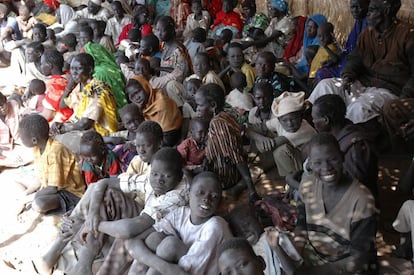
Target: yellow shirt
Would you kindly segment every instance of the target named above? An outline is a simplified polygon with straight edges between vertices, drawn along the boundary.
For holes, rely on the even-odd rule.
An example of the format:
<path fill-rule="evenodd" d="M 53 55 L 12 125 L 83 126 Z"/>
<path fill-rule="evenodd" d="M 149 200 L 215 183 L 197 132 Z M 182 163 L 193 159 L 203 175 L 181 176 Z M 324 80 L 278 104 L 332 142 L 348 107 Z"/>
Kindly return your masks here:
<path fill-rule="evenodd" d="M 312 61 L 310 70 L 309 74 L 309 78 L 315 78 L 316 74 L 317 71 L 322 67 L 321 63 L 325 61 L 329 60 L 329 55 L 327 51 L 322 47 L 320 46 L 313 60 Z M 328 44 L 328 48 L 333 51 L 336 55 L 340 56 L 339 50 L 335 43 Z"/>

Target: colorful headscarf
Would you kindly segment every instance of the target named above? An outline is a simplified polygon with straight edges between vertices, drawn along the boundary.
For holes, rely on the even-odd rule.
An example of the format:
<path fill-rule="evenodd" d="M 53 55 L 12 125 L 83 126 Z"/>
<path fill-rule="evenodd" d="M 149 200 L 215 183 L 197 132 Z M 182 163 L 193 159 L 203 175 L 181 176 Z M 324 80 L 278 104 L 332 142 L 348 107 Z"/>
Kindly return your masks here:
<path fill-rule="evenodd" d="M 296 31 L 292 36 L 289 41 L 285 49 L 283 56 L 284 59 L 287 60 L 291 57 L 296 55 L 300 50 L 303 44 L 304 33 L 305 27 L 306 17 L 300 16 L 298 16 L 297 20 L 297 24 Z"/>
<path fill-rule="evenodd" d="M 325 16 L 321 14 L 315 14 L 311 16 L 306 20 L 305 27 L 304 36 L 303 47 L 304 51 L 308 46 L 313 45 L 319 45 L 319 42 L 317 36 L 316 36 L 313 38 L 309 38 L 306 30 L 309 23 L 309 21 L 311 21 L 315 22 L 318 27 L 322 24 L 327 22 L 327 20 Z"/>
<path fill-rule="evenodd" d="M 271 0 L 271 7 L 278 10 L 282 12 L 285 16 L 289 14 L 289 8 L 287 2 L 283 0 Z"/>

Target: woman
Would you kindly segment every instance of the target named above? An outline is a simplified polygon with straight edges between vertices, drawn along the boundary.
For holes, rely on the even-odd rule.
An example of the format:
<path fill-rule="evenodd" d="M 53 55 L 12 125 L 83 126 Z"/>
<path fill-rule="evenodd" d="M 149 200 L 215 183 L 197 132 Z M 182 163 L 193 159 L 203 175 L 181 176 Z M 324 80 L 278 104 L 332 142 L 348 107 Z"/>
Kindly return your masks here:
<path fill-rule="evenodd" d="M 161 90 L 153 89 L 147 80 L 142 75 L 137 75 L 132 77 L 127 84 L 126 93 L 130 101 L 138 106 L 143 115 L 145 120 L 155 121 L 159 124 L 163 130 L 164 136 L 163 143 L 167 146 L 172 146 L 176 145 L 180 137 L 180 129 L 182 121 L 181 113 L 175 102 L 162 92 Z"/>
<path fill-rule="evenodd" d="M 303 43 L 304 33 L 305 29 L 306 17 L 301 16 L 297 16 L 291 20 L 291 29 L 292 35 L 286 47 L 284 52 L 283 57 L 286 61 L 290 63 L 295 64 L 299 61 L 302 56 L 302 51 L 301 51 Z"/>
<path fill-rule="evenodd" d="M 305 24 L 305 31 L 303 41 L 302 52 L 303 52 L 301 60 L 296 64 L 296 68 L 299 73 L 308 75 L 309 71 L 306 58 L 305 55 L 305 51 L 309 46 L 314 45 L 319 45 L 318 39 L 316 34 L 319 26 L 320 25 L 327 22 L 327 21 L 326 17 L 320 14 L 317 14 L 310 16 L 307 20 Z"/>
<path fill-rule="evenodd" d="M 195 101 L 197 105 L 197 116 L 203 119 L 210 121 L 207 141 L 205 150 L 209 168 L 217 174 L 226 192 L 227 196 L 236 199 L 247 186 L 249 193 L 249 198 L 252 202 L 260 198 L 255 189 L 246 160 L 243 154 L 241 134 L 242 129 L 236 120 L 229 114 L 223 111 L 225 101 L 224 96 L 224 92 L 218 84 L 210 83 L 201 87 L 197 92 L 195 96 Z"/>
<path fill-rule="evenodd" d="M 242 36 L 247 37 L 251 36 L 250 31 L 254 28 L 258 28 L 263 30 L 263 31 L 268 27 L 269 23 L 269 19 L 265 14 L 256 12 L 256 5 L 255 0 L 245 0 L 242 4 L 242 12 L 245 19 Z"/>
<path fill-rule="evenodd" d="M 60 134 L 59 141 L 66 145 L 75 152 L 79 152 L 80 138 L 82 131 L 93 129 L 103 136 L 117 131 L 118 123 L 115 99 L 110 88 L 103 83 L 92 76 L 94 65 L 94 61 L 92 56 L 86 53 L 82 53 L 75 56 L 72 61 L 70 66 L 72 85 L 70 84 L 67 86 L 77 85 L 72 91 L 67 88 L 60 104 L 61 108 L 65 106 L 72 108 L 74 112 L 69 122 L 52 124 L 51 133 L 55 135 Z M 75 132 L 73 135 L 63 135 L 66 133 Z"/>
<path fill-rule="evenodd" d="M 270 46 L 271 50 L 277 58 L 281 58 L 283 54 L 283 51 L 287 42 L 287 36 L 289 32 L 290 26 L 289 8 L 287 2 L 283 0 L 272 0 L 270 9 L 269 13 L 271 18 L 271 20 L 268 27 L 266 28 L 265 33 L 267 37 L 275 37 L 277 38 L 271 42 Z"/>
<path fill-rule="evenodd" d="M 314 136 L 310 143 L 309 162 L 313 175 L 302 180 L 299 190 L 300 199 L 297 204 L 298 219 L 295 231 L 295 246 L 304 259 L 303 265 L 294 274 L 375 274 L 376 264 L 376 213 L 374 199 L 368 189 L 356 180 L 349 177 L 343 172 L 343 158 L 341 150 L 335 137 L 329 134 L 323 133 Z"/>
<path fill-rule="evenodd" d="M 114 95 L 116 101 L 117 109 L 120 110 L 127 102 L 126 97 L 124 93 L 125 84 L 125 80 L 121 70 L 117 65 L 114 58 L 113 54 L 108 51 L 105 47 L 99 44 L 93 42 L 93 33 L 92 29 L 88 26 L 81 28 L 79 36 L 79 44 L 83 44 L 84 53 L 85 52 L 93 57 L 95 66 L 93 71 L 93 76 L 94 78 L 103 82 L 110 87 Z"/>
<path fill-rule="evenodd" d="M 152 28 L 148 21 L 150 21 L 148 8 L 146 6 L 142 5 L 138 5 L 133 9 L 131 22 L 130 24 L 126 24 L 122 29 L 119 35 L 116 45 L 120 44 L 122 40 L 127 39 L 128 39 L 128 32 L 133 28 L 141 30 L 141 37 L 145 37 L 147 35 L 152 34 Z"/>

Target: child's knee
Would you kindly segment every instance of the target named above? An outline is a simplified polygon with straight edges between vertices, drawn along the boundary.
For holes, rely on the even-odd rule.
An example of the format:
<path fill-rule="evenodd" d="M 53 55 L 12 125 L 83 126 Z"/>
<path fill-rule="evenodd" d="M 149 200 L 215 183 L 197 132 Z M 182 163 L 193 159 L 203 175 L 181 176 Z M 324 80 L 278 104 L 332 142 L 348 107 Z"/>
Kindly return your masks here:
<path fill-rule="evenodd" d="M 185 246 L 181 240 L 176 237 L 172 236 L 167 236 L 169 237 L 164 238 L 158 246 L 156 250 L 156 254 L 163 259 L 170 262 L 176 262 L 186 253 L 185 249 L 186 250 Z"/>
<path fill-rule="evenodd" d="M 153 232 L 145 239 L 145 243 L 148 248 L 153 251 L 157 251 L 156 250 L 158 246 L 162 241 L 165 237 L 165 236 L 163 233 L 159 232 Z"/>

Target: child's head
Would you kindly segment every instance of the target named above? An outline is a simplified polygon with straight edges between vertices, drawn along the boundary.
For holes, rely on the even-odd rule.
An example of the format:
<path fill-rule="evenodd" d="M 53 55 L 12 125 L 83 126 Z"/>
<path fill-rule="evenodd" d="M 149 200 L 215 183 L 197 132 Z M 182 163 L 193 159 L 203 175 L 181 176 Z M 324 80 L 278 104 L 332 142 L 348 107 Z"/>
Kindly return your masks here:
<path fill-rule="evenodd" d="M 93 41 L 94 33 L 92 28 L 88 25 L 83 25 L 85 26 L 80 27 L 78 38 L 79 45 L 82 47 L 89 42 Z"/>
<path fill-rule="evenodd" d="M 18 9 L 18 14 L 22 19 L 23 20 L 25 21 L 26 20 L 30 17 L 30 12 L 29 8 L 25 5 L 20 5 Z"/>
<path fill-rule="evenodd" d="M 240 71 L 237 71 L 233 73 L 230 78 L 230 84 L 233 90 L 234 89 L 238 89 L 239 91 L 243 91 L 246 86 L 247 86 L 247 82 L 246 77 L 244 73 Z"/>
<path fill-rule="evenodd" d="M 256 5 L 255 0 L 244 0 L 241 5 L 242 7 L 242 13 L 245 18 L 252 18 L 256 13 Z"/>
<path fill-rule="evenodd" d="M 189 205 L 191 212 L 190 216 L 192 224 L 197 225 L 201 224 L 205 222 L 211 218 L 214 214 L 221 200 L 222 191 L 220 183 L 216 175 L 212 172 L 203 172 L 198 174 L 194 177 L 190 186 Z"/>
<path fill-rule="evenodd" d="M 92 28 L 94 35 L 94 37 L 99 38 L 101 38 L 104 34 L 106 26 L 106 22 L 101 20 L 92 20 L 90 23 L 90 27 Z"/>
<path fill-rule="evenodd" d="M 32 42 L 28 44 L 26 48 L 26 61 L 27 63 L 31 63 L 31 62 L 35 63 L 39 62 L 42 55 L 44 51 L 44 47 L 42 43 L 40 42 Z"/>
<path fill-rule="evenodd" d="M 224 45 L 228 43 L 232 40 L 233 36 L 233 32 L 230 29 L 226 28 L 224 29 L 223 29 L 219 37 L 218 38 L 218 43 L 222 45 Z"/>
<path fill-rule="evenodd" d="M 220 274 L 256 275 L 264 275 L 265 264 L 264 260 L 259 256 L 256 255 L 248 241 L 242 238 L 232 238 L 225 241 L 219 246 L 218 259 L 218 265 Z"/>
<path fill-rule="evenodd" d="M 123 53 L 121 54 L 117 54 L 115 60 L 118 66 L 120 66 L 120 64 L 128 64 L 130 61 L 128 57 Z"/>
<path fill-rule="evenodd" d="M 207 33 L 205 29 L 200 27 L 196 28 L 192 31 L 192 38 L 194 42 L 204 43 L 205 42 L 207 37 Z"/>
<path fill-rule="evenodd" d="M 56 41 L 56 37 L 55 32 L 53 29 L 47 29 L 47 37 L 46 37 L 47 39 L 55 42 Z"/>
<path fill-rule="evenodd" d="M 86 132 L 81 136 L 80 143 L 80 156 L 87 162 L 97 166 L 101 165 L 104 161 L 107 154 L 107 148 L 105 144 L 102 136 L 97 132 L 92 130 Z"/>
<path fill-rule="evenodd" d="M 158 38 L 158 37 L 153 34 L 150 34 L 143 37 L 140 42 L 140 53 L 145 56 L 152 56 L 159 52 L 160 50 L 160 42 Z"/>
<path fill-rule="evenodd" d="M 244 62 L 244 56 L 242 46 L 241 44 L 236 42 L 233 42 L 229 44 L 227 52 L 227 58 L 231 68 L 234 69 L 241 69 L 242 66 Z"/>
<path fill-rule="evenodd" d="M 44 42 L 47 38 L 47 30 L 45 25 L 41 23 L 38 23 L 33 26 L 33 41 L 38 42 Z"/>
<path fill-rule="evenodd" d="M 184 85 L 184 92 L 183 96 L 184 100 L 194 108 L 196 106 L 195 101 L 195 97 L 197 90 L 201 87 L 202 83 L 203 82 L 199 79 L 195 78 L 191 78 L 187 80 L 185 80 Z"/>
<path fill-rule="evenodd" d="M 135 63 L 134 68 L 134 74 L 137 75 L 141 75 L 146 79 L 150 79 L 150 78 L 152 75 L 152 70 L 150 64 L 150 63 L 147 59 L 143 58 L 138 58 Z"/>
<path fill-rule="evenodd" d="M 41 95 L 45 93 L 46 89 L 46 87 L 45 82 L 39 79 L 34 79 L 30 81 L 28 89 L 31 94 L 34 95 Z"/>
<path fill-rule="evenodd" d="M 264 51 L 258 54 L 256 59 L 255 66 L 256 71 L 258 79 L 259 78 L 267 78 L 271 77 L 274 72 L 275 68 L 276 58 L 272 52 Z"/>
<path fill-rule="evenodd" d="M 114 15 L 118 18 L 123 18 L 125 13 L 125 11 L 122 6 L 121 2 L 117 1 L 113 1 L 111 4 L 111 7 L 114 13 Z"/>
<path fill-rule="evenodd" d="M 72 33 L 69 33 L 64 36 L 62 40 L 65 46 L 70 50 L 75 50 L 77 43 L 76 35 Z"/>
<path fill-rule="evenodd" d="M 223 89 L 218 85 L 214 83 L 209 83 L 200 87 L 195 96 L 195 101 L 197 106 L 196 111 L 198 117 L 209 120 L 216 114 L 217 114 L 223 110 L 225 102 L 224 93 Z"/>
<path fill-rule="evenodd" d="M 163 132 L 161 126 L 157 122 L 151 121 L 143 121 L 139 126 L 136 132 L 135 144 L 137 153 L 144 162 L 150 163 L 154 153 L 158 151 L 161 147 L 162 142 L 163 138 Z"/>
<path fill-rule="evenodd" d="M 210 63 L 210 59 L 207 53 L 203 52 L 202 52 L 195 54 L 193 65 L 194 72 L 198 77 L 202 78 L 209 72 L 211 68 Z"/>
<path fill-rule="evenodd" d="M 176 37 L 175 23 L 174 19 L 170 16 L 161 16 L 158 20 L 156 24 L 156 28 L 158 31 L 159 39 L 164 42 L 168 42 L 174 40 Z"/>
<path fill-rule="evenodd" d="M 128 39 L 132 42 L 140 42 L 141 38 L 141 30 L 136 28 L 131 28 L 133 29 L 129 30 L 128 35 Z"/>
<path fill-rule="evenodd" d="M 350 8 L 352 16 L 357 20 L 361 20 L 365 18 L 367 14 L 370 1 L 371 0 L 351 0 L 350 3 Z"/>
<path fill-rule="evenodd" d="M 133 10 L 132 13 L 132 24 L 133 24 L 135 28 L 139 28 L 141 26 L 145 24 L 148 24 L 150 17 L 149 19 L 149 14 L 150 14 L 147 7 L 144 5 L 136 5 Z"/>
<path fill-rule="evenodd" d="M 144 117 L 139 109 L 135 104 L 132 103 L 124 105 L 120 111 L 120 117 L 123 125 L 129 132 L 133 132 L 133 133 L 137 132 L 138 129 L 140 124 L 144 121 Z"/>
<path fill-rule="evenodd" d="M 309 144 L 309 164 L 312 171 L 315 177 L 320 180 L 323 184 L 327 184 L 332 185 L 338 184 L 341 179 L 342 175 L 343 167 L 343 154 L 340 148 L 339 144 L 337 140 L 333 135 L 326 133 L 319 133 L 312 138 Z"/>
<path fill-rule="evenodd" d="M 164 194 L 173 189 L 178 185 L 182 178 L 183 174 L 182 167 L 183 169 L 183 160 L 181 155 L 175 148 L 165 147 L 158 150 L 153 156 L 151 162 L 150 183 L 153 190 L 156 195 L 160 195 Z"/>
<path fill-rule="evenodd" d="M 253 88 L 253 99 L 256 106 L 257 106 L 259 110 L 264 111 L 270 111 L 274 96 L 274 89 L 273 87 L 269 82 L 265 81 L 258 81 Z"/>
<path fill-rule="evenodd" d="M 289 92 L 284 92 L 278 97 L 274 100 L 272 106 L 272 110 L 273 114 L 277 117 L 281 125 L 286 132 L 293 133 L 298 131 L 302 123 L 303 113 L 305 106 L 304 98 L 305 94 L 304 92 L 297 92 L 293 93 Z"/>
<path fill-rule="evenodd" d="M 31 114 L 24 116 L 21 120 L 19 124 L 19 133 L 23 144 L 27 147 L 33 147 L 45 142 L 49 137 L 49 125 L 46 119 L 42 116 L 38 114 Z"/>
<path fill-rule="evenodd" d="M 318 27 L 317 34 L 318 40 L 320 45 L 328 45 L 334 42 L 334 27 L 332 23 L 326 22 L 327 23 L 323 23 Z"/>
<path fill-rule="evenodd" d="M 62 55 L 59 51 L 55 50 L 47 50 L 42 54 L 41 59 L 41 70 L 44 75 L 47 76 L 51 75 L 55 73 L 60 73 L 64 65 L 64 59 Z"/>
<path fill-rule="evenodd" d="M 193 0 L 191 3 L 191 10 L 193 13 L 198 15 L 201 14 L 202 10 L 202 5 L 200 0 Z"/>
<path fill-rule="evenodd" d="M 189 127 L 189 132 L 194 141 L 200 146 L 205 144 L 207 137 L 207 136 L 209 125 L 208 121 L 198 118 L 193 118 L 190 120 Z"/>
<path fill-rule="evenodd" d="M 322 132 L 330 132 L 333 127 L 341 127 L 346 124 L 346 106 L 344 100 L 338 95 L 332 94 L 328 94 L 320 97 L 315 101 L 312 107 L 312 115 L 313 123 L 317 131 Z"/>
<path fill-rule="evenodd" d="M 237 207 L 230 211 L 230 213 L 226 216 L 226 220 L 227 220 L 234 236 L 246 239 L 251 245 L 256 244 L 260 238 L 260 237 L 263 232 L 263 228 L 259 221 L 259 218 L 253 208 L 248 205 L 242 205 Z"/>
<path fill-rule="evenodd" d="M 307 64 L 310 65 L 316 54 L 319 48 L 319 45 L 309 45 L 305 50 L 305 56 Z"/>
<path fill-rule="evenodd" d="M 224 13 L 228 13 L 232 11 L 234 7 L 233 5 L 233 1 L 231 0 L 223 0 L 222 3 L 222 10 Z"/>

